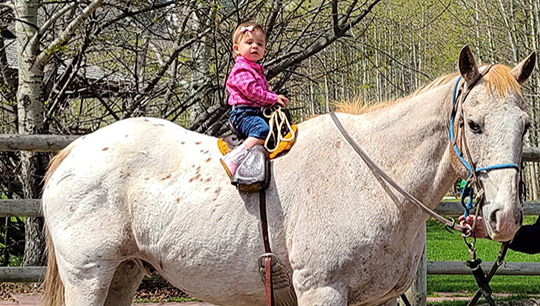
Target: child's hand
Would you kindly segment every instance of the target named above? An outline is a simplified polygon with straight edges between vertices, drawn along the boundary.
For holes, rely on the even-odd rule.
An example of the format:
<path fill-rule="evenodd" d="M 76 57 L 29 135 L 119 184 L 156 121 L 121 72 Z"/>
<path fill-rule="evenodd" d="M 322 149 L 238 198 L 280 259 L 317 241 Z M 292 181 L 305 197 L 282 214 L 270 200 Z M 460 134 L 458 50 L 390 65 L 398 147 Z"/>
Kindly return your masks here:
<path fill-rule="evenodd" d="M 279 94 L 281 95 L 277 95 L 277 103 L 275 104 L 278 104 L 282 106 L 283 107 L 285 107 L 286 103 L 290 101 L 285 97 L 286 96 Z"/>

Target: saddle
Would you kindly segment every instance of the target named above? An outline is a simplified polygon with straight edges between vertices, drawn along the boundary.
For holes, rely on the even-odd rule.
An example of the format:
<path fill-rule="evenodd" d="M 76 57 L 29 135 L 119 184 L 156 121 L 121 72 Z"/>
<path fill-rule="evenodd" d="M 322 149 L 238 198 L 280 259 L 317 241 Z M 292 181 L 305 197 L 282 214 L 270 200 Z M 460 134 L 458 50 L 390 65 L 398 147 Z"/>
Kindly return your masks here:
<path fill-rule="evenodd" d="M 265 146 L 256 146 L 251 149 L 243 162 L 238 167 L 230 182 L 242 191 L 249 192 L 257 191 L 267 187 L 270 180 L 270 160 L 285 154 L 291 149 L 295 142 L 297 133 L 297 126 L 289 124 L 289 113 L 278 108 L 273 110 L 267 115 L 265 109 L 265 117 L 269 119 L 270 132 L 265 142 Z M 229 119 L 230 134 L 222 138 L 218 139 L 218 147 L 221 153 L 225 155 L 231 150 L 242 143 L 246 137 L 237 131 Z"/>

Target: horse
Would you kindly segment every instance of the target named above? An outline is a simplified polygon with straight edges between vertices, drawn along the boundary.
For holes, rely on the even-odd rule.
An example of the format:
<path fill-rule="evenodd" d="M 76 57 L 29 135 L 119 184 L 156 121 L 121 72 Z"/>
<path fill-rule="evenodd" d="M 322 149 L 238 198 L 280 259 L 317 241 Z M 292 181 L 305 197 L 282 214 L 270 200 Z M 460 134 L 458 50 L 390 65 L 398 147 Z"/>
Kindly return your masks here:
<path fill-rule="evenodd" d="M 265 290 L 256 261 L 263 252 L 258 193 L 241 192 L 234 187 L 220 164 L 216 138 L 192 132 L 166 120 L 154 118 L 129 118 L 112 124 L 76 140 L 56 155 L 47 173 L 42 202 L 47 234 L 49 259 L 46 277 L 46 304 L 75 306 L 130 305 L 137 287 L 151 267 L 172 285 L 203 301 L 224 306 L 265 305 Z M 378 180 L 339 132 L 327 113 L 299 123 L 296 143 L 289 153 L 272 161 L 272 177 L 266 192 L 269 237 L 272 248 L 286 270 L 296 293 L 298 306 L 395 305 L 396 298 L 412 284 L 425 242 L 424 223 L 429 217 L 410 201 Z M 350 134 L 378 165 L 404 189 L 430 208 L 434 209 L 458 177 L 471 175 L 462 160 L 478 169 L 504 163 L 519 164 L 522 160 L 523 138 L 529 124 L 526 104 L 520 91 L 521 84 L 531 75 L 536 59 L 534 52 L 513 68 L 498 64 L 491 67 L 478 66 L 469 48 L 464 46 L 458 57 L 459 72 L 443 76 L 408 96 L 359 114 L 340 112 L 335 113 Z M 520 169 L 508 168 L 474 172 L 483 191 L 484 204 L 481 209 L 488 234 L 496 241 L 509 241 L 521 225 L 522 205 L 519 195 Z M 455 88 L 463 86 L 468 93 L 455 104 L 452 99 Z M 458 139 L 449 141 L 449 126 Z M 453 114 L 457 114 L 455 125 L 448 123 Z"/>

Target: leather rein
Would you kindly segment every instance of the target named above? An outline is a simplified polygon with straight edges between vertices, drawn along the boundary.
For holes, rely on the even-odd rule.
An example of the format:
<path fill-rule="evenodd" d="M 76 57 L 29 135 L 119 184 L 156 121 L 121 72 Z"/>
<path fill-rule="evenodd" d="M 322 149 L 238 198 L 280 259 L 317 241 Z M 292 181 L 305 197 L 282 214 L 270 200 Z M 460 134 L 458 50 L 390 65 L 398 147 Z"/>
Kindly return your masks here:
<path fill-rule="evenodd" d="M 467 161 L 461 152 L 456 142 L 454 126 L 456 116 L 459 112 L 461 122 L 460 126 L 463 131 L 463 110 L 462 106 L 469 93 L 481 78 L 487 74 L 493 65 L 487 67 L 473 79 L 468 82 L 462 82 L 458 92 L 458 86 L 461 80 L 461 76 L 458 78 L 454 87 L 452 98 L 452 114 L 450 120 L 449 134 L 451 143 L 458 157 L 464 166 L 466 167 L 470 174 L 468 179 L 469 183 L 474 183 L 480 192 L 480 196 L 477 202 L 480 203 L 483 196 L 483 190 L 477 178 L 477 173 L 500 169 L 513 168 L 520 172 L 520 167 L 515 164 L 498 164 L 486 167 L 476 168 L 475 163 Z M 338 129 L 352 147 L 360 156 L 371 170 L 374 175 L 381 178 L 393 187 L 407 199 L 416 205 L 423 211 L 443 224 L 448 229 L 453 229 L 462 233 L 466 232 L 467 228 L 458 224 L 451 218 L 449 220 L 438 214 L 421 202 L 400 186 L 380 168 L 356 142 L 343 126 L 333 111 L 329 113 Z M 464 133 L 460 133 L 460 139 L 467 155 L 467 160 L 472 161 L 471 155 L 465 141 Z M 472 196 L 468 199 L 472 203 Z"/>
<path fill-rule="evenodd" d="M 358 153 L 374 175 L 381 178 L 393 187 L 406 198 L 417 206 L 423 211 L 435 219 L 444 224 L 446 228 L 451 228 L 457 231 L 464 233 L 466 232 L 466 228 L 456 223 L 453 219 L 449 220 L 438 214 L 428 207 L 426 206 L 398 184 L 381 169 L 367 154 L 355 141 L 345 128 L 343 126 L 337 117 L 334 112 L 330 112 L 330 115 L 338 129 L 356 152 Z M 397 201 L 393 198 L 394 201 Z"/>

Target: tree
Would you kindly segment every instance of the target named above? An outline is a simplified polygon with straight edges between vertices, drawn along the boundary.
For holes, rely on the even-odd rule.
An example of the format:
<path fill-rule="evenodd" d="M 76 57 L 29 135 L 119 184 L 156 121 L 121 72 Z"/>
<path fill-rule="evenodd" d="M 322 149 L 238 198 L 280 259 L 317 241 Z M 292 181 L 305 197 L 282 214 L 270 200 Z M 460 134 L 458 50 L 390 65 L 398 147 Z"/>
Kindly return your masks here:
<path fill-rule="evenodd" d="M 44 102 L 41 98 L 44 94 L 44 69 L 48 60 L 58 48 L 67 43 L 84 20 L 101 4 L 104 0 L 95 0 L 82 10 L 81 14 L 74 18 L 62 32 L 42 51 L 39 47 L 40 39 L 56 19 L 62 17 L 65 13 L 75 10 L 80 5 L 76 2 L 65 6 L 40 27 L 38 23 L 38 8 L 43 4 L 38 0 L 15 0 L 13 9 L 16 17 L 15 22 L 15 33 L 16 37 L 18 61 L 17 117 L 19 134 L 42 134 L 46 132 L 44 122 Z M 25 198 L 40 198 L 42 178 L 46 168 L 47 160 L 46 155 L 29 152 L 21 152 L 21 179 Z M 42 218 L 28 218 L 26 224 L 26 243 L 24 265 L 44 265 L 45 259 L 43 255 L 44 245 L 44 240 L 42 232 L 43 222 Z"/>
<path fill-rule="evenodd" d="M 328 0 L 312 1 L 242 1 L 236 0 L 210 1 L 96 1 L 67 3 L 17 0 L 13 6 L 5 4 L 1 7 L 0 32 L 7 33 L 15 21 L 19 57 L 18 72 L 8 62 L 11 39 L 7 34 L 0 39 L 0 71 L 2 131 L 13 132 L 17 123 L 21 133 L 84 134 L 123 118 L 145 115 L 166 118 L 192 130 L 211 135 L 221 135 L 227 131 L 228 104 L 225 83 L 232 65 L 231 36 L 236 25 L 245 20 L 260 22 L 268 32 L 268 51 L 263 61 L 272 89 L 290 97 L 293 117 L 297 121 L 330 110 L 334 101 L 350 100 L 360 104 L 371 104 L 404 96 L 438 76 L 456 71 L 456 58 L 461 47 L 467 43 L 479 55 L 481 63 L 500 62 L 509 64 L 538 48 L 538 4 L 532 0 L 484 0 L 475 2 L 427 0 L 369 1 L 364 2 Z M 46 155 L 26 154 L 3 154 L 4 166 L 18 165 L 20 156 L 24 171 L 22 177 L 34 177 L 33 182 L 25 186 L 24 197 L 39 197 L 40 176 L 45 169 Z M 528 135 L 529 146 L 538 146 L 539 117 L 538 86 L 539 73 L 523 89 L 531 106 L 532 128 Z M 528 182 L 531 198 L 537 197 L 540 190 L 536 165 L 528 165 Z M 0 182 L 14 196 L 20 193 L 22 179 L 14 183 L 14 178 L 3 177 Z"/>
<path fill-rule="evenodd" d="M 3 4 L 13 12 L 17 50 L 17 84 L 16 88 L 17 112 L 13 114 L 20 134 L 67 133 L 88 132 L 112 121 L 133 116 L 154 115 L 182 122 L 183 117 L 188 119 L 194 105 L 200 105 L 203 112 L 193 117 L 193 121 L 183 123 L 193 130 L 215 135 L 222 133 L 226 128 L 223 122 L 227 115 L 224 83 L 232 63 L 230 33 L 239 22 L 245 20 L 258 20 L 268 30 L 270 52 L 266 63 L 269 79 L 279 78 L 273 85 L 278 92 L 305 60 L 317 54 L 343 37 L 366 17 L 380 0 L 359 4 L 355 1 L 322 1 L 315 6 L 305 1 L 289 4 L 277 0 L 270 2 L 223 1 L 223 6 L 216 2 L 148 2 L 107 2 L 95 0 L 84 3 L 44 2 L 40 0 L 14 0 L 13 5 Z M 47 164 L 47 155 L 25 152 L 20 154 L 22 190 L 25 198 L 40 198 L 41 180 Z M 43 263 L 42 220 L 31 218 L 27 220 L 25 265 L 39 265 Z M 205 76 L 195 82 L 186 81 L 185 76 L 193 76 L 194 68 Z M 5 54 L 0 53 L 0 68 L 8 73 L 10 67 L 1 60 Z M 16 79 L 4 77 L 3 84 L 6 89 Z M 331 26 L 319 27 L 327 20 L 332 20 Z M 202 45 L 204 52 L 190 52 Z M 9 101 L 9 91 L 4 91 L 5 101 Z M 10 112 L 5 103 L 3 111 Z M 306 20 L 306 14 L 312 19 Z"/>

